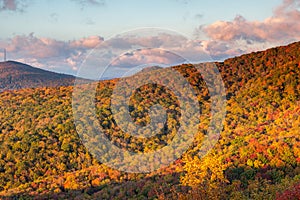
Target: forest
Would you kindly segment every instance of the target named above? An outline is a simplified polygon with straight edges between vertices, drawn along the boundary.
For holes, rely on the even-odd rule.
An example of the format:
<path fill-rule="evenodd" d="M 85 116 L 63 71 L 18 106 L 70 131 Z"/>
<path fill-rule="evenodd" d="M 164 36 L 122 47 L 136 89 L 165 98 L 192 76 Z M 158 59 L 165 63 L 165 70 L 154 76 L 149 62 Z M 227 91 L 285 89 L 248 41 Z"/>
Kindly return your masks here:
<path fill-rule="evenodd" d="M 7 61 L 5 62 L 0 62 L 0 92 L 7 90 L 27 88 L 47 87 L 66 86 L 73 85 L 75 77 L 71 75 L 62 74 L 48 71 L 15 61 Z M 84 81 L 84 79 L 81 80 Z"/>
<path fill-rule="evenodd" d="M 103 164 L 86 148 L 78 134 L 78 128 L 83 134 L 93 131 L 83 126 L 75 127 L 72 106 L 73 86 L 42 87 L 3 91 L 0 96 L 0 197 L 4 199 L 62 199 L 66 198 L 77 199 L 300 199 L 300 42 L 298 42 L 289 45 L 252 53 L 214 63 L 220 72 L 226 91 L 226 114 L 221 133 L 215 146 L 203 157 L 199 156 L 209 128 L 211 101 L 208 85 L 194 65 L 187 64 L 171 67 L 187 80 L 193 89 L 201 111 L 198 128 L 191 144 L 181 156 L 170 150 L 170 156 L 177 155 L 176 160 L 163 168 L 147 173 L 132 173 L 119 171 Z M 183 116 L 178 98 L 171 90 L 158 84 L 149 84 L 139 87 L 130 98 L 129 105 L 130 116 L 136 124 L 144 126 L 150 123 L 149 109 L 157 103 L 165 109 L 167 118 L 165 123 L 156 124 L 160 132 L 154 136 L 143 138 L 135 137 L 121 129 L 113 117 L 111 106 L 111 96 L 120 79 L 98 81 L 94 100 L 97 119 L 92 119 L 99 123 L 108 139 L 122 149 L 138 153 L 152 152 L 171 144 L 181 124 L 179 119 Z M 168 68 L 156 68 L 151 71 L 136 75 L 145 76 L 150 80 L 153 74 L 167 77 Z M 169 76 L 165 81 L 171 84 L 181 81 Z M 125 160 L 134 172 L 134 160 Z M 209 72 L 210 63 L 200 65 Z M 156 161 L 163 164 L 169 161 L 164 159 Z M 146 129 L 143 134 L 151 134 L 151 130 Z M 137 80 L 129 77 L 128 82 Z M 100 138 L 95 135 L 94 143 Z M 83 115 L 89 116 L 89 109 Z M 87 138 L 92 135 L 82 134 Z"/>

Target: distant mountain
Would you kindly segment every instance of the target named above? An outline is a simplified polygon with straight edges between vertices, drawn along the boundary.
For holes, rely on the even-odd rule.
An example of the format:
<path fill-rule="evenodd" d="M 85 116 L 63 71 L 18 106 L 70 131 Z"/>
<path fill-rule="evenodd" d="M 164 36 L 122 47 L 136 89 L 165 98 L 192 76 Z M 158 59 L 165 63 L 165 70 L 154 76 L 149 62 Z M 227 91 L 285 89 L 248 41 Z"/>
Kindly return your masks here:
<path fill-rule="evenodd" d="M 143 72 L 148 72 L 162 69 L 164 68 L 157 66 L 151 66 L 149 67 L 144 68 L 140 71 Z"/>
<path fill-rule="evenodd" d="M 4 62 L 0 62 L 0 92 L 6 90 L 11 90 L 25 88 L 53 87 L 60 86 L 64 86 L 73 85 L 75 78 L 75 76 L 63 74 L 56 73 L 33 67 L 29 65 L 22 63 L 14 61 L 8 61 Z"/>

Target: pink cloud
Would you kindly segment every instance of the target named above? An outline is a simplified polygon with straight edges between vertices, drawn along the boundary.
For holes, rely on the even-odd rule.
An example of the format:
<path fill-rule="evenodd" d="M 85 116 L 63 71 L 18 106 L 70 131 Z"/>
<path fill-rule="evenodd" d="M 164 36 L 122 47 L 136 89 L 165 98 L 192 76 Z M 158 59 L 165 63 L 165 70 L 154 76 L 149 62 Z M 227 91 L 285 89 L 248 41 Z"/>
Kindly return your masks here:
<path fill-rule="evenodd" d="M 27 2 L 26 0 L 20 1 L 22 0 L 0 0 L 0 11 L 20 11 L 22 12 L 24 8 L 25 7 L 27 6 Z"/>
<path fill-rule="evenodd" d="M 138 49 L 138 50 L 131 52 L 126 53 L 122 55 L 115 60 L 111 63 L 112 66 L 123 67 L 135 67 L 140 65 L 151 64 L 172 65 L 173 65 L 184 62 L 185 61 L 182 57 L 175 54 L 169 51 L 162 49 Z"/>
<path fill-rule="evenodd" d="M 50 69 L 67 73 L 71 73 L 77 70 L 79 66 L 86 56 L 87 52 L 94 48 L 96 46 L 103 41 L 103 38 L 99 36 L 92 36 L 76 40 L 66 41 L 62 41 L 50 38 L 37 37 L 32 33 L 28 35 L 18 35 L 10 39 L 6 40 L 0 40 L 0 48 L 5 48 L 7 51 L 8 59 L 15 60 L 29 64 L 46 69 Z"/>
<path fill-rule="evenodd" d="M 37 38 L 32 34 L 27 35 L 18 35 L 14 37 L 10 40 L 6 46 L 7 51 L 17 54 L 17 53 L 22 55 L 25 56 L 38 58 L 57 57 L 61 56 L 62 55 L 70 53 L 67 46 L 64 42 L 53 39 L 45 38 Z"/>
<path fill-rule="evenodd" d="M 284 0 L 283 4 L 274 10 L 273 15 L 263 21 L 247 21 L 243 16 L 238 16 L 232 21 L 218 21 L 208 26 L 200 27 L 201 30 L 205 32 L 208 37 L 214 40 L 229 41 L 233 41 L 242 39 L 249 41 L 266 42 L 264 41 L 273 42 L 288 42 L 300 39 L 300 11 L 296 8 L 299 8 L 299 0 Z"/>
<path fill-rule="evenodd" d="M 2 8 L 4 10 L 16 10 L 17 7 L 16 2 L 15 0 L 2 0 L 2 5 L 3 3 Z"/>
<path fill-rule="evenodd" d="M 119 71 L 123 65 L 124 68 L 151 63 L 160 63 L 166 65 L 170 65 L 177 64 L 186 60 L 194 63 L 215 60 L 222 60 L 229 57 L 263 49 L 296 40 L 300 38 L 300 13 L 297 9 L 299 6 L 299 1 L 293 0 L 285 0 L 284 3 L 275 9 L 272 16 L 262 21 L 249 21 L 242 16 L 238 16 L 232 21 L 219 21 L 209 25 L 200 27 L 198 30 L 203 31 L 208 37 L 208 39 L 202 40 L 198 38 L 190 40 L 172 32 L 162 31 L 156 34 L 152 34 L 150 29 L 144 32 L 131 32 L 118 36 L 106 41 L 100 36 L 91 36 L 69 41 L 63 41 L 51 38 L 37 37 L 33 34 L 25 35 L 18 35 L 8 40 L 0 40 L 0 48 L 6 48 L 8 52 L 8 59 L 23 60 L 23 61 L 45 69 L 54 69 L 58 71 L 69 73 L 74 73 L 88 56 L 88 52 L 96 47 L 97 55 L 91 60 L 92 66 L 99 65 L 103 65 L 104 67 L 113 61 L 113 64 Z"/>
<path fill-rule="evenodd" d="M 104 38 L 99 36 L 89 36 L 91 37 L 84 38 L 78 39 L 80 40 L 75 40 L 71 42 L 71 46 L 75 47 L 88 48 L 94 48 L 102 42 L 103 42 Z"/>

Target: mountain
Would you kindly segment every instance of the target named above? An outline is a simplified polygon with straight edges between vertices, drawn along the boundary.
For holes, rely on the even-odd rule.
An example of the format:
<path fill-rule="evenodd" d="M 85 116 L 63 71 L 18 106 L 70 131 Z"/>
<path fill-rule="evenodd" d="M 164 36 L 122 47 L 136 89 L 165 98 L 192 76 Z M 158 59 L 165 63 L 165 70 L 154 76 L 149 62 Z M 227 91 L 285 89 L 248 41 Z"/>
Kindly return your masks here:
<path fill-rule="evenodd" d="M 37 68 L 33 67 L 29 65 L 18 62 L 12 61 L 7 61 L 5 62 L 0 62 L 0 91 L 9 90 L 19 89 L 24 88 L 50 87 L 63 86 L 72 85 L 74 81 L 75 77 L 70 75 L 61 74 L 44 70 Z"/>
<path fill-rule="evenodd" d="M 148 72 L 158 70 L 164 69 L 162 67 L 156 66 L 150 66 L 148 67 L 143 68 L 140 72 L 144 73 L 142 72 Z"/>
<path fill-rule="evenodd" d="M 221 74 L 226 90 L 227 107 L 223 130 L 217 143 L 205 157 L 199 158 L 199 153 L 202 149 L 203 139 L 207 137 L 211 113 L 211 101 L 207 87 L 200 74 L 192 65 L 185 64 L 172 67 L 188 80 L 193 88 L 201 109 L 200 122 L 193 143 L 185 153 L 168 167 L 149 173 L 125 173 L 108 167 L 92 156 L 83 145 L 75 128 L 72 104 L 72 86 L 25 89 L 0 93 L 0 197 L 4 199 L 113 199 L 300 199 L 300 78 L 300 41 L 289 45 L 252 53 L 215 63 Z M 150 123 L 149 108 L 157 103 L 164 107 L 169 118 L 165 124 L 156 124 L 162 129 L 157 135 L 147 138 L 134 137 L 120 129 L 121 124 L 115 120 L 110 107 L 112 95 L 118 79 L 100 81 L 93 101 L 95 104 L 94 109 L 83 109 L 80 115 L 84 123 L 93 124 L 93 119 L 102 126 L 107 137 L 120 148 L 139 153 L 156 151 L 172 141 L 180 124 L 180 119 L 183 113 L 174 93 L 166 88 L 157 84 L 148 84 L 137 89 L 129 102 L 129 112 L 134 122 L 143 126 Z M 178 83 L 176 77 L 168 77 L 163 69 L 152 72 L 169 78 L 166 82 L 174 85 Z M 83 138 L 88 141 L 89 133 L 93 131 L 93 127 L 85 127 L 80 123 L 78 129 L 83 131 Z M 129 166 L 134 170 L 136 166 L 135 161 L 128 159 Z M 92 143 L 99 144 L 98 138 L 94 136 Z M 167 163 L 168 159 L 160 159 L 158 163 Z M 139 85 L 138 80 L 127 80 Z M 191 108 L 187 108 L 188 113 L 193 113 Z M 91 112 L 96 109 L 96 118 Z M 83 100 L 88 97 L 81 93 Z M 119 114 L 127 110 L 121 108 Z M 146 76 L 152 73 L 140 73 Z M 151 112 L 151 116 L 160 114 Z M 156 158 L 150 158 L 150 164 Z M 170 151 L 171 155 L 179 153 Z M 208 84 L 216 80 L 210 79 Z M 84 118 L 85 114 L 91 118 Z"/>

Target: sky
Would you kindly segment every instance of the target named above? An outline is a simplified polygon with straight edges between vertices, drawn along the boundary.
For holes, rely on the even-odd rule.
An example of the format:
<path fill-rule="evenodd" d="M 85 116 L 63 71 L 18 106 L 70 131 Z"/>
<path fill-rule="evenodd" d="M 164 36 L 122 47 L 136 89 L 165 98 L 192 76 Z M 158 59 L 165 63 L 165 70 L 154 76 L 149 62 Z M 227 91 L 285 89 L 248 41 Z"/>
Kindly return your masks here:
<path fill-rule="evenodd" d="M 222 61 L 227 58 L 276 46 L 283 45 L 300 40 L 300 0 L 255 0 L 249 1 L 227 0 L 154 0 L 150 1 L 142 0 L 0 0 L 0 49 L 6 48 L 8 59 L 27 63 L 36 67 L 58 72 L 77 75 L 79 69 L 90 64 L 101 68 L 111 65 L 115 71 L 110 72 L 117 74 L 123 68 L 151 63 L 158 63 L 162 65 L 171 65 L 179 63 L 183 60 L 202 61 L 199 56 L 204 54 L 212 60 Z M 0 60 L 3 56 L 2 50 Z"/>

